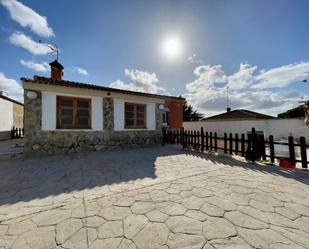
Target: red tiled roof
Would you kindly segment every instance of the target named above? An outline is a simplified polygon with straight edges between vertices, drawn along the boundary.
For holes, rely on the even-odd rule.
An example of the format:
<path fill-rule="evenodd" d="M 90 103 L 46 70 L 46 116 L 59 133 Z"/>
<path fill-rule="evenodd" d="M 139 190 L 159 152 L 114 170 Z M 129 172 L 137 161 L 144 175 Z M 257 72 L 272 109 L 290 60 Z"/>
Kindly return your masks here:
<path fill-rule="evenodd" d="M 30 79 L 22 77 L 21 80 L 25 82 L 27 82 L 39 84 L 51 85 L 68 87 L 79 88 L 84 88 L 89 89 L 106 91 L 120 93 L 134 95 L 148 97 L 159 98 L 168 99 L 181 100 L 185 100 L 181 97 L 176 97 L 172 96 L 155 94 L 132 91 L 113 88 L 102 86 L 91 84 L 78 82 L 62 80 L 57 80 L 45 77 L 35 76 L 34 75 L 34 79 Z"/>

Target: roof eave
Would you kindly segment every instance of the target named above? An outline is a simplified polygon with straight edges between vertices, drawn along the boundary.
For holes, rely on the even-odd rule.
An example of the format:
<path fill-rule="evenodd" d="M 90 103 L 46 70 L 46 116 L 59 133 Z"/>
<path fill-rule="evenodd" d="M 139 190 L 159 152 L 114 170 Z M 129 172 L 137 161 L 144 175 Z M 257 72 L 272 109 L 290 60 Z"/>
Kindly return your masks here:
<path fill-rule="evenodd" d="M 45 83 L 44 80 L 40 80 L 39 78 L 43 78 L 44 77 L 34 76 L 34 80 L 23 77 L 20 78 L 21 81 L 26 82 L 40 84 L 56 85 L 59 86 L 75 88 L 81 88 L 97 90 L 104 91 L 108 91 L 118 93 L 133 95 L 148 97 L 164 99 L 169 99 L 183 101 L 186 99 L 179 97 L 164 95 L 155 94 L 139 92 L 132 91 L 101 86 L 85 83 L 68 81 L 60 80 L 50 80 L 47 77 Z"/>

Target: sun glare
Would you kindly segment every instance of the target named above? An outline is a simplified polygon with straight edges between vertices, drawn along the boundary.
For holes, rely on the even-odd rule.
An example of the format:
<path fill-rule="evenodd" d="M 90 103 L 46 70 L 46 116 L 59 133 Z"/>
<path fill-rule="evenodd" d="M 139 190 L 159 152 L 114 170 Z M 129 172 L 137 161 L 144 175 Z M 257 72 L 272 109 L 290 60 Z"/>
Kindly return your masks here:
<path fill-rule="evenodd" d="M 182 44 L 180 39 L 176 36 L 170 36 L 165 39 L 162 44 L 162 52 L 168 59 L 172 59 L 176 58 L 181 54 L 182 50 Z"/>

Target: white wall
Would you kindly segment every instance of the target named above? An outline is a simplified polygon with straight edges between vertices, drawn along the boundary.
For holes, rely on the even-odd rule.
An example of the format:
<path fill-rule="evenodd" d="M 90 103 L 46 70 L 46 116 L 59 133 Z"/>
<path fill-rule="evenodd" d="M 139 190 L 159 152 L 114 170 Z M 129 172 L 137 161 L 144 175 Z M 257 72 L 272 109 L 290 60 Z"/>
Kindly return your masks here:
<path fill-rule="evenodd" d="M 0 131 L 10 131 L 13 125 L 13 103 L 10 101 L 0 98 Z"/>
<path fill-rule="evenodd" d="M 92 98 L 92 129 L 89 130 L 103 130 L 103 101 L 102 97 L 93 96 L 85 95 L 74 95 L 66 93 L 65 94 L 45 91 L 42 91 L 42 130 L 50 131 L 59 130 L 56 127 L 57 120 L 56 119 L 56 102 L 57 96 L 67 96 L 87 98 Z M 145 98 L 136 97 L 132 96 L 127 96 L 127 98 L 114 98 L 114 129 L 118 131 L 125 130 L 129 130 L 124 128 L 124 103 L 126 102 L 141 103 L 146 104 L 146 115 L 147 125 L 146 129 L 140 129 L 143 130 L 156 130 L 156 115 L 155 111 L 156 107 L 156 103 L 151 99 L 147 102 Z"/>
<path fill-rule="evenodd" d="M 300 135 L 306 137 L 306 140 L 309 141 L 309 127 L 305 126 L 304 119 L 271 119 L 267 120 L 253 120 L 231 121 L 209 122 L 205 121 L 187 122 L 183 122 L 184 129 L 191 130 L 200 130 L 201 127 L 203 127 L 204 131 L 217 132 L 218 136 L 223 136 L 224 132 L 241 134 L 251 130 L 253 127 L 258 131 L 264 131 L 265 136 L 273 135 L 275 139 L 286 138 L 291 135 L 296 139 L 299 139 Z"/>
<path fill-rule="evenodd" d="M 13 103 L 10 101 L 5 100 L 1 98 L 0 99 L 0 140 L 5 139 L 9 139 L 11 135 L 10 131 L 11 131 L 13 124 Z"/>
<path fill-rule="evenodd" d="M 42 91 L 42 130 L 50 131 L 52 130 L 56 130 L 56 126 L 57 122 L 56 117 L 56 107 L 57 105 L 56 100 L 57 96 L 68 96 L 86 98 L 91 98 L 92 102 L 92 123 L 91 121 L 92 127 L 93 128 L 88 130 L 103 130 L 103 103 L 102 98 L 98 97 L 91 96 L 85 95 L 75 95 L 51 92 Z"/>
<path fill-rule="evenodd" d="M 135 98 L 123 99 L 115 98 L 114 101 L 114 128 L 116 131 L 127 130 L 129 130 L 124 127 L 125 126 L 124 121 L 124 103 L 126 102 L 139 103 L 146 104 L 146 115 L 147 115 L 146 119 L 147 123 L 146 126 L 146 130 L 155 130 L 156 128 L 156 119 L 155 121 L 156 116 L 155 113 L 156 103 L 151 102 L 147 102 L 134 99 Z"/>

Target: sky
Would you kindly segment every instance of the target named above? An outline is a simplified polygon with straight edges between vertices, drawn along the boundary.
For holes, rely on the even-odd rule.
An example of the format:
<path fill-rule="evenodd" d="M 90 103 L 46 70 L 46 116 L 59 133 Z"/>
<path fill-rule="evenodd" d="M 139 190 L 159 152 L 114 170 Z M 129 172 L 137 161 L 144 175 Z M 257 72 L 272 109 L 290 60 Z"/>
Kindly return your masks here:
<path fill-rule="evenodd" d="M 229 106 L 233 109 L 245 109 L 275 115 L 290 108 L 298 106 L 300 101 L 309 99 L 309 84 L 302 81 L 309 78 L 309 34 L 308 30 L 309 16 L 309 1 L 305 0 L 186 0 L 136 0 L 86 1 L 76 0 L 60 1 L 0 0 L 0 90 L 6 91 L 12 98 L 23 101 L 21 77 L 31 78 L 35 75 L 50 77 L 49 63 L 55 59 L 55 54 L 51 54 L 50 46 L 59 48 L 59 62 L 64 66 L 64 79 L 131 90 L 185 97 L 197 110 L 208 116 L 224 112 L 227 106 L 227 90 L 229 94 Z"/>

